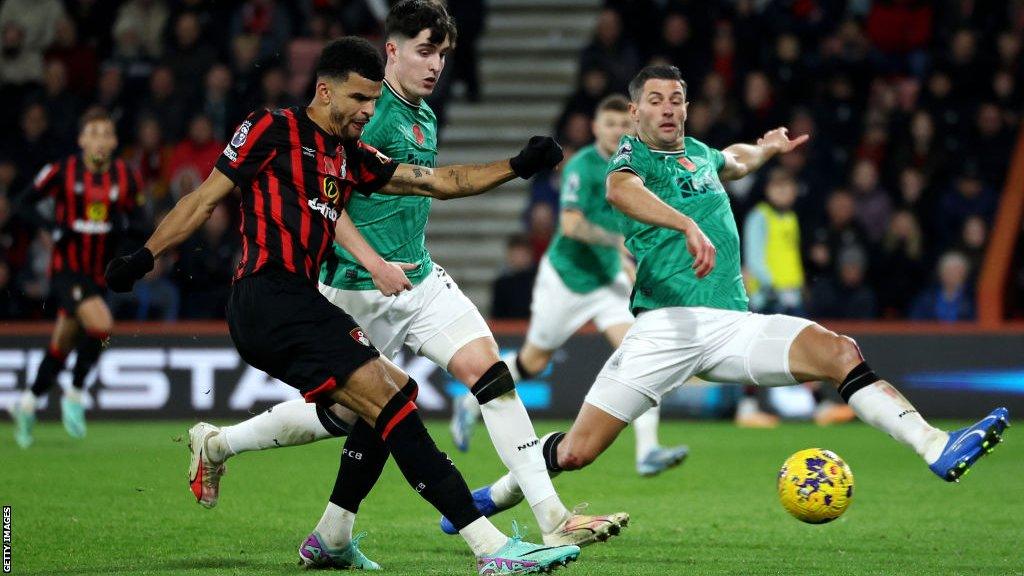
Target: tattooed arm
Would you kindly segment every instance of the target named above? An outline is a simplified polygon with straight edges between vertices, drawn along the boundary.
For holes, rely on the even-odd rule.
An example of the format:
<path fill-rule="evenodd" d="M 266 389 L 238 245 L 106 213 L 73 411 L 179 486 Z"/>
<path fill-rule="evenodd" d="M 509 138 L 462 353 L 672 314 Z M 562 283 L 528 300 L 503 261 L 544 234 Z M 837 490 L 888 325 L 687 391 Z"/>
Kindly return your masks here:
<path fill-rule="evenodd" d="M 428 196 L 443 200 L 481 194 L 515 178 L 515 174 L 508 159 L 484 164 L 462 165 L 447 166 L 433 169 L 409 164 L 400 164 L 389 182 L 380 189 L 380 193 L 392 195 L 411 195 Z"/>

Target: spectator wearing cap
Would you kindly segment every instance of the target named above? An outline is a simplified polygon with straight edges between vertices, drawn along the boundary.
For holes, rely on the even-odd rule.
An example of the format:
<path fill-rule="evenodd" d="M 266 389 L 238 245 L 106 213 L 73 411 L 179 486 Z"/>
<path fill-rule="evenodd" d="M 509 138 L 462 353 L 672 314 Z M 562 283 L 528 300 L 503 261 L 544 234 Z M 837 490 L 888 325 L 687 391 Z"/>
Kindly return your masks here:
<path fill-rule="evenodd" d="M 915 300 L 911 310 L 910 317 L 915 320 L 931 320 L 947 322 L 966 321 L 975 319 L 974 301 L 968 282 L 970 270 L 967 258 L 959 252 L 951 251 L 943 255 L 939 261 L 938 270 L 938 283 L 920 294 Z"/>

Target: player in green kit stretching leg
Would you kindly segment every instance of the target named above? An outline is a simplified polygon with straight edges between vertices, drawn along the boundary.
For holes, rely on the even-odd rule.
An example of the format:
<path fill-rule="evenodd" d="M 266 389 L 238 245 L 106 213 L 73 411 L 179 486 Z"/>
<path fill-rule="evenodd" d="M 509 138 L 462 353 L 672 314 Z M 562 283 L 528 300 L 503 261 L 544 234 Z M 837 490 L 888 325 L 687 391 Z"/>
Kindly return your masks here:
<path fill-rule="evenodd" d="M 932 427 L 893 386 L 878 376 L 866 362 L 855 342 L 801 317 L 749 313 L 740 267 L 740 240 L 722 180 L 737 180 L 758 169 L 775 155 L 787 153 L 804 142 L 807 135 L 790 140 L 784 127 L 767 132 L 755 145 L 735 144 L 720 151 L 683 134 L 687 108 L 686 85 L 676 67 L 655 65 L 644 69 L 630 82 L 631 114 L 637 127 L 637 137 L 625 136 L 608 166 L 607 201 L 624 213 L 626 245 L 639 264 L 631 305 L 636 321 L 597 377 L 570 431 L 547 434 L 542 440 L 545 459 L 550 472 L 582 468 L 598 458 L 628 423 L 659 402 L 662 396 L 694 375 L 710 381 L 780 387 L 810 381 L 830 381 L 862 420 L 913 449 L 941 479 L 955 481 L 998 443 L 1008 423 L 1008 410 L 1000 407 L 972 426 L 949 432 Z M 498 483 L 514 486 L 514 478 L 504 476 Z"/>
<path fill-rule="evenodd" d="M 532 378 L 543 371 L 556 351 L 587 322 L 593 321 L 614 349 L 618 347 L 633 322 L 629 309 L 629 299 L 635 268 L 625 248 L 619 229 L 621 216 L 605 199 L 605 183 L 608 161 L 615 152 L 621 137 L 633 131 L 627 99 L 620 95 L 611 95 L 598 104 L 592 126 L 596 141 L 569 159 L 562 171 L 560 228 L 540 265 L 533 292 L 530 324 L 523 347 L 516 353 L 504 358 L 516 381 Z M 688 453 L 686 446 L 660 447 L 658 441 L 659 407 L 655 406 L 632 422 L 636 441 L 636 468 L 642 476 L 652 476 L 681 463 Z M 475 397 L 468 393 L 456 405 L 452 428 L 456 440 L 466 437 L 480 409 Z M 500 490 L 491 497 L 496 503 L 509 500 Z M 489 496 L 483 492 L 478 498 Z"/>
<path fill-rule="evenodd" d="M 617 533 L 629 520 L 625 513 L 603 516 L 577 514 L 563 506 L 549 478 L 534 430 L 489 328 L 476 308 L 441 267 L 432 261 L 424 239 L 431 201 L 427 198 L 372 196 L 353 195 L 339 221 L 338 247 L 328 255 L 320 273 L 320 293 L 352 316 L 366 333 L 337 335 L 341 338 L 368 338 L 384 355 L 394 359 L 404 344 L 449 372 L 479 399 L 490 437 L 502 461 L 517 476 L 547 542 L 586 545 Z M 192 470 L 204 470 L 204 478 L 192 479 L 198 502 L 208 507 L 216 505 L 224 461 L 240 452 L 297 445 L 348 433 L 338 477 L 327 508 L 313 535 L 319 543 L 316 566 L 376 568 L 359 550 L 351 531 L 359 505 L 378 478 L 389 455 L 373 429 L 336 406 L 325 408 L 297 400 L 282 403 L 240 424 L 221 429 L 206 423 L 197 424 L 190 433 L 194 450 Z M 456 30 L 444 7 L 428 0 L 406 0 L 393 7 L 387 19 L 386 70 L 382 93 L 370 122 L 364 127 L 361 140 L 398 161 L 434 169 L 437 150 L 435 115 L 423 99 L 432 92 L 454 43 Z M 495 513 L 477 501 L 484 515 Z M 516 171 L 519 176 L 530 177 L 533 172 Z M 415 398 L 416 390 L 407 390 L 406 395 Z"/>

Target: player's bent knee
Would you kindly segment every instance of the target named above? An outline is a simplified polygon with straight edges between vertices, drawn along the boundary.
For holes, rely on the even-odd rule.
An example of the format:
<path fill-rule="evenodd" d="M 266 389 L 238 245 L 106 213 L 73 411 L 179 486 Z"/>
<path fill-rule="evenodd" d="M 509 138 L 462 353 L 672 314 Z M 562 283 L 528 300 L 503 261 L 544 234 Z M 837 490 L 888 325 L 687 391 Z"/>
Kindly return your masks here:
<path fill-rule="evenodd" d="M 490 367 L 470 389 L 471 393 L 476 397 L 479 404 L 483 405 L 495 399 L 515 391 L 515 382 L 506 364 L 502 361 L 498 361 Z"/>
<path fill-rule="evenodd" d="M 863 357 L 860 349 L 855 340 L 848 336 L 842 335 L 838 335 L 835 340 L 835 362 L 836 362 L 840 379 L 846 376 L 850 369 L 863 361 Z"/>
<path fill-rule="evenodd" d="M 596 458 L 597 454 L 593 450 L 589 450 L 585 447 L 576 445 L 570 445 L 565 452 L 559 455 L 559 465 L 562 470 L 577 470 L 585 467 L 593 462 Z"/>

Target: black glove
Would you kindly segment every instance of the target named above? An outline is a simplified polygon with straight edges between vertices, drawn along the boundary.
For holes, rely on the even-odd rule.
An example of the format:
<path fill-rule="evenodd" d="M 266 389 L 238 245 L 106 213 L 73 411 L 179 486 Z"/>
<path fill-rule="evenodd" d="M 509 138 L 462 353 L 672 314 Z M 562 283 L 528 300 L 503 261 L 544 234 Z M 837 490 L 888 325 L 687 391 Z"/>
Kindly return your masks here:
<path fill-rule="evenodd" d="M 122 293 L 131 291 L 135 282 L 154 268 L 154 256 L 148 248 L 144 247 L 130 254 L 113 259 L 106 268 L 105 277 L 107 284 L 113 291 Z"/>
<path fill-rule="evenodd" d="M 563 160 L 563 152 L 561 147 L 553 138 L 545 136 L 533 136 L 519 154 L 510 159 L 510 165 L 515 174 L 524 179 L 528 179 L 540 171 L 553 168 Z"/>

